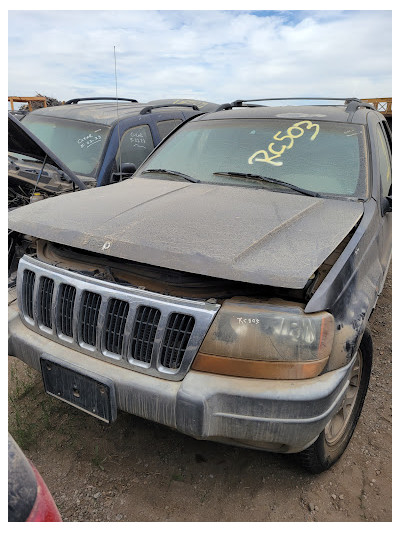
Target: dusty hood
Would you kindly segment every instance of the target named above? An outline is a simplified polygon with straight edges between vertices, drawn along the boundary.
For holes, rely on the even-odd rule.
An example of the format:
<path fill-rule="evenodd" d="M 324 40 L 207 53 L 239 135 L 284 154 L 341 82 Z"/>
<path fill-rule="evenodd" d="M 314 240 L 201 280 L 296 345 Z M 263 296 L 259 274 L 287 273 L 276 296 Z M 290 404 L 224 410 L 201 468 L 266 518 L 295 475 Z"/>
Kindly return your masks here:
<path fill-rule="evenodd" d="M 107 255 L 178 270 L 233 280 L 290 288 L 303 288 L 309 278 L 355 225 L 364 212 L 362 203 L 273 192 L 269 190 L 135 178 L 122 183 L 49 199 L 16 210 L 9 215 L 9 228 L 48 240 Z"/>

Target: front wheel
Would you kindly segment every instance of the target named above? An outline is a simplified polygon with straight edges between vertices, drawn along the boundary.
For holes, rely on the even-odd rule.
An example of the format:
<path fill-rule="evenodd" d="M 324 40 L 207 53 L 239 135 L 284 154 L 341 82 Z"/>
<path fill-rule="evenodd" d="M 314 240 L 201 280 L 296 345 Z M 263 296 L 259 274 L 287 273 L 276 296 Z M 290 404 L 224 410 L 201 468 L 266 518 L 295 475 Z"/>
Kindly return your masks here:
<path fill-rule="evenodd" d="M 372 364 L 373 347 L 370 332 L 366 329 L 362 338 L 350 376 L 349 384 L 339 409 L 329 421 L 315 442 L 308 448 L 297 455 L 303 466 L 312 473 L 319 473 L 328 469 L 340 458 L 349 442 L 359 419 L 368 387 Z"/>

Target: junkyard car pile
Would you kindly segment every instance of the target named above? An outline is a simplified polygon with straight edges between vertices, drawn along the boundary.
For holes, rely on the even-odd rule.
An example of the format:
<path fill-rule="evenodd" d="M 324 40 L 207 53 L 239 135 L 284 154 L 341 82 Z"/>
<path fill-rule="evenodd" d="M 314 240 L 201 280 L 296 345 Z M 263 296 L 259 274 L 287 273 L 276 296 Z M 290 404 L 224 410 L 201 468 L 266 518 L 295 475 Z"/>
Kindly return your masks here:
<path fill-rule="evenodd" d="M 42 373 L 45 391 L 109 423 L 120 409 L 169 426 L 194 437 L 285 453 L 298 453 L 305 467 L 316 473 L 327 469 L 340 457 L 350 440 L 361 411 L 371 371 L 372 345 L 368 322 L 384 283 L 391 256 L 391 133 L 383 116 L 358 99 L 348 99 L 344 105 L 313 105 L 268 107 L 241 100 L 221 106 L 219 110 L 192 118 L 164 140 L 129 179 L 110 187 L 87 190 L 32 204 L 10 212 L 9 228 L 31 238 L 31 252 L 18 260 L 17 301 L 9 306 L 9 352 Z M 88 174 L 96 163 L 81 162 Z"/>
<path fill-rule="evenodd" d="M 181 99 L 166 99 L 140 103 L 133 99 L 100 98 L 79 98 L 68 101 L 66 105 L 36 109 L 17 118 L 17 113 L 9 112 L 8 123 L 8 208 L 12 209 L 37 201 L 76 190 L 111 184 L 129 177 L 157 145 L 164 138 L 179 124 L 191 117 L 217 109 L 218 105 L 205 101 Z M 30 243 L 16 232 L 9 231 L 9 273 L 13 272 L 21 250 L 28 249 Z"/>
<path fill-rule="evenodd" d="M 113 101 L 109 98 L 81 98 L 68 101 L 65 105 L 38 109 L 23 116 L 21 121 L 9 112 L 9 169 L 14 182 L 9 184 L 9 189 L 16 189 L 18 185 L 24 187 L 25 199 L 29 199 L 31 190 L 26 186 L 30 185 L 47 195 L 58 194 L 66 190 L 60 190 L 60 183 L 65 186 L 65 181 L 79 181 L 78 187 L 83 189 L 97 185 L 105 185 L 116 182 L 132 174 L 160 141 L 164 138 L 178 125 L 189 118 L 202 113 L 216 110 L 219 105 L 208 102 L 196 100 L 173 99 L 156 100 L 145 103 L 139 103 L 133 99 L 120 99 Z M 37 181 L 42 162 L 49 163 Z M 15 191 L 21 195 L 21 190 Z"/>

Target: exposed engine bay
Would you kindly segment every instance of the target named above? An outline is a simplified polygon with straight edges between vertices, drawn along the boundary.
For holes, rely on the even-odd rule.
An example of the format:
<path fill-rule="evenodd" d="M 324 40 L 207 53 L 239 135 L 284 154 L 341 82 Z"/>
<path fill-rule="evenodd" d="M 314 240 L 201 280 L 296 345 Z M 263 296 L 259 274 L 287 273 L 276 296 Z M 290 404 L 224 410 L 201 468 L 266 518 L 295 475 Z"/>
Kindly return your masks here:
<path fill-rule="evenodd" d="M 46 199 L 50 197 L 74 191 L 74 186 L 68 178 L 63 176 L 61 182 L 61 177 L 60 172 L 56 169 L 52 170 L 48 169 L 41 172 L 41 168 L 42 164 L 38 161 L 22 161 L 15 156 L 9 154 L 8 173 L 8 210 L 10 211 L 28 204 Z M 8 271 L 10 276 L 15 272 L 19 259 L 28 249 L 32 241 L 17 232 L 10 230 L 8 232 Z"/>
<path fill-rule="evenodd" d="M 26 253 L 34 255 L 43 262 L 95 278 L 148 290 L 162 294 L 195 299 L 212 299 L 218 301 L 237 296 L 244 296 L 262 298 L 269 298 L 276 297 L 301 302 L 307 302 L 311 297 L 338 257 L 350 238 L 350 234 L 325 262 L 303 290 L 285 289 L 198 275 L 131 261 L 124 260 L 90 252 L 84 252 L 78 249 L 39 239 L 22 237 L 16 241 L 16 251 L 20 254 Z"/>
<path fill-rule="evenodd" d="M 85 178 L 84 183 L 78 178 L 66 167 L 46 148 L 13 116 L 9 112 L 8 128 L 8 211 L 42 200 L 77 190 L 95 186 L 95 180 L 91 178 Z M 16 271 L 20 257 L 25 253 L 33 254 L 32 239 L 12 230 L 8 230 L 8 264 L 9 286 L 15 284 Z"/>
<path fill-rule="evenodd" d="M 303 300 L 303 291 L 290 291 L 282 289 L 228 280 L 184 272 L 116 258 L 112 258 L 91 252 L 84 252 L 78 249 L 38 239 L 36 256 L 41 261 L 95 278 L 136 287 L 167 295 L 204 300 L 211 299 L 220 300 L 240 295 L 257 297 L 286 296 L 290 294 L 291 298 L 299 301 Z"/>

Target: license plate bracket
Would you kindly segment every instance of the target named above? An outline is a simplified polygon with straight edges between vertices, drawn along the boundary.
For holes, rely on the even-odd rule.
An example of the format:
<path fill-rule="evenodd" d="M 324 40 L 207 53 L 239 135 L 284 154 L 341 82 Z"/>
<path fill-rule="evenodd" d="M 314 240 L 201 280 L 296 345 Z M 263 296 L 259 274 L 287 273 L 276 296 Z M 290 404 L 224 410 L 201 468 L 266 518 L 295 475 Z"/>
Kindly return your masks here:
<path fill-rule="evenodd" d="M 72 364 L 60 361 L 48 354 L 43 354 L 40 360 L 42 373 L 42 377 L 45 390 L 48 394 L 77 408 L 107 423 L 115 421 L 117 414 L 114 383 L 109 379 L 86 370 L 84 371 Z"/>

